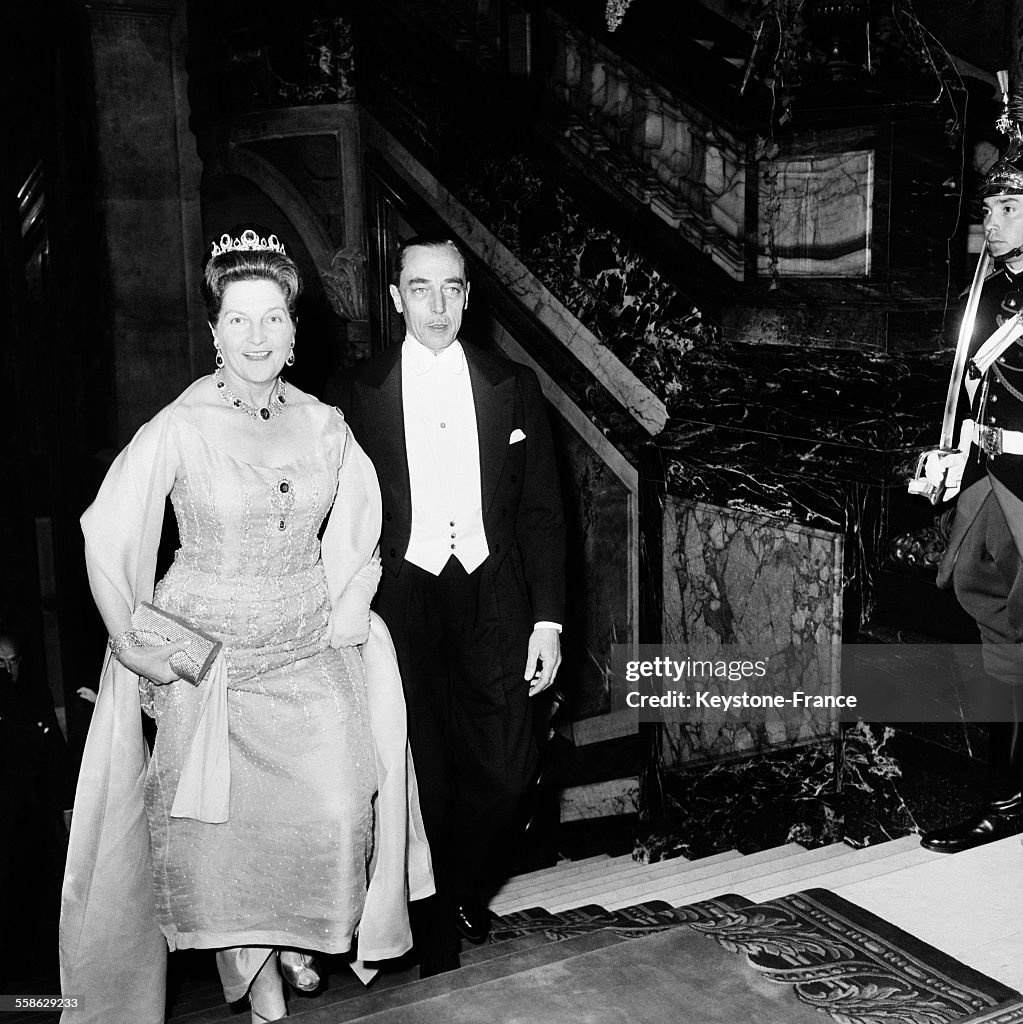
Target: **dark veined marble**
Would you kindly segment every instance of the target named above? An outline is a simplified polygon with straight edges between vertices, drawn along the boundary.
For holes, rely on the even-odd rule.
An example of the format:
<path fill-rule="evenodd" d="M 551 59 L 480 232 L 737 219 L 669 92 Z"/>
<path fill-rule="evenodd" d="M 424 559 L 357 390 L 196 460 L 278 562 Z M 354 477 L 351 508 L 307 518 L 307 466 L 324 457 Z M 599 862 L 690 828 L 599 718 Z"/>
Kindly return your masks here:
<path fill-rule="evenodd" d="M 865 477 L 879 482 L 884 460 L 882 454 L 846 446 L 783 437 L 703 423 L 672 424 L 656 441 L 665 453 L 667 487 L 677 497 L 840 531 L 844 526 L 850 489 L 847 485 Z"/>
<path fill-rule="evenodd" d="M 675 375 L 665 399 L 672 418 L 757 431 L 783 438 L 814 440 L 878 452 L 936 444 L 949 372 L 950 354 L 895 356 L 866 351 L 718 342 L 694 346 Z"/>
<path fill-rule="evenodd" d="M 844 727 L 841 744 L 819 743 L 716 763 L 687 766 L 666 773 L 663 780 L 666 803 L 664 820 L 643 829 L 636 838 L 634 857 L 649 862 L 680 856 L 695 858 L 735 848 L 747 854 L 792 841 L 812 848 L 841 840 L 861 848 L 963 819 L 984 798 L 983 736 L 973 749 L 963 749 L 963 737 L 944 735 L 956 727 L 936 725 L 890 725 L 861 723 Z"/>
<path fill-rule="evenodd" d="M 507 160 L 484 160 L 464 169 L 458 193 L 478 217 L 665 403 L 673 420 L 655 442 L 667 454 L 670 489 L 680 496 L 842 530 L 855 499 L 847 483 L 883 486 L 904 482 L 919 448 L 936 444 L 950 360 L 949 352 L 890 355 L 864 350 L 726 342 L 670 280 L 578 205 L 565 188 L 550 182 L 526 156 L 518 154 Z"/>
<path fill-rule="evenodd" d="M 713 347 L 721 335 L 718 326 L 705 321 L 702 311 L 664 274 L 573 197 L 564 183 L 550 180 L 538 164 L 522 152 L 483 158 L 461 169 L 457 193 L 477 217 L 606 345 L 656 394 L 666 400 L 679 388 L 678 375 L 688 353 L 698 346 Z"/>
<path fill-rule="evenodd" d="M 684 768 L 666 773 L 664 780 L 666 803 L 664 819 L 639 835 L 633 857 L 650 863 L 679 856 L 695 859 L 734 848 L 747 853 L 795 841 L 811 847 L 842 840 L 844 825 L 833 744 L 813 744 L 800 748 Z"/>
<path fill-rule="evenodd" d="M 672 419 L 759 431 L 776 437 L 827 441 L 885 451 L 935 444 L 937 439 L 951 353 L 917 353 L 895 356 L 868 350 L 780 344 L 726 343 L 719 331 L 672 281 L 578 203 L 561 183 L 552 182 L 524 153 L 505 159 L 485 159 L 464 168 L 457 192 L 475 214 L 665 403 Z"/>
<path fill-rule="evenodd" d="M 679 498 L 832 531 L 845 536 L 844 595 L 849 636 L 873 613 L 880 569 L 888 562 L 891 533 L 926 525 L 933 511 L 923 499 L 909 497 L 904 487 L 913 472 L 919 451 L 937 445 L 951 356 L 949 352 L 892 357 L 864 352 L 724 344 L 691 351 L 685 382 L 670 407 L 673 419 L 654 443 L 661 449 L 668 492 Z"/>

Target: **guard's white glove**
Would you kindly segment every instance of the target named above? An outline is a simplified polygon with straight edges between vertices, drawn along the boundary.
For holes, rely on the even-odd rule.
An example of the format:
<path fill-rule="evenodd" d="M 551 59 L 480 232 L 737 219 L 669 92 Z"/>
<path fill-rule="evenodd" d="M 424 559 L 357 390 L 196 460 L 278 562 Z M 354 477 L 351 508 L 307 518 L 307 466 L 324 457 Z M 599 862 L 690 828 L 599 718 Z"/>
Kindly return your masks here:
<path fill-rule="evenodd" d="M 956 496 L 961 488 L 962 479 L 969 452 L 968 447 L 965 451 L 946 452 L 935 450 L 927 453 L 923 466 L 924 476 L 928 483 L 938 488 L 943 488 L 941 500 L 947 501 Z"/>

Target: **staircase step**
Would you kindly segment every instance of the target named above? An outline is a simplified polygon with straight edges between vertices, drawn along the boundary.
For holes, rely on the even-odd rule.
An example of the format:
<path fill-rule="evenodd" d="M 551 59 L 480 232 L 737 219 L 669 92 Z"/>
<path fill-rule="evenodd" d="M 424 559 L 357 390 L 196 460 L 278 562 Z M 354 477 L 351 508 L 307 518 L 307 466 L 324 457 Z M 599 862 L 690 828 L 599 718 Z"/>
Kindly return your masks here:
<path fill-rule="evenodd" d="M 596 904 L 578 906 L 555 914 L 538 907 L 512 914 L 495 921 L 492 933 L 499 942 L 502 936 L 513 938 L 518 934 L 540 934 L 548 936 L 550 941 L 581 933 L 609 928 L 624 936 L 632 936 L 670 925 L 675 921 L 674 908 L 664 901 L 648 901 L 612 911 Z"/>
<path fill-rule="evenodd" d="M 863 866 L 876 865 L 904 852 L 909 848 L 900 840 L 876 845 L 868 848 L 853 848 L 843 843 L 833 844 L 827 848 L 829 855 L 816 858 L 794 858 L 791 862 L 779 865 L 776 871 L 757 873 L 732 878 L 730 891 L 748 898 L 754 898 L 749 894 L 796 884 L 801 888 L 807 888 L 816 878 L 859 865 Z M 888 868 L 875 866 L 866 870 L 885 874 Z"/>
<path fill-rule="evenodd" d="M 173 1014 L 169 1019 L 175 1023 L 192 1014 L 209 1011 L 213 1008 L 223 1007 L 226 1011 L 222 988 L 218 981 L 211 951 L 211 979 L 194 982 L 185 982 L 175 991 L 172 1004 Z"/>
<path fill-rule="evenodd" d="M 780 882 L 764 878 L 762 886 L 742 892 L 757 903 L 806 888 L 835 888 L 909 868 L 933 859 L 934 854 L 918 846 L 918 837 L 913 836 L 917 844 L 912 848 L 875 861 L 862 861 L 834 871 L 826 871 L 814 876 L 788 882 Z"/>
<path fill-rule="evenodd" d="M 727 884 L 718 887 L 718 878 L 729 878 L 735 871 L 756 872 L 759 865 L 772 865 L 779 857 L 784 861 L 811 853 L 799 845 L 787 846 L 707 864 L 712 858 L 684 862 L 670 861 L 651 866 L 661 870 L 652 874 L 638 871 L 630 876 L 603 881 L 599 879 L 563 893 L 552 893 L 543 899 L 543 905 L 548 911 L 557 912 L 583 902 L 599 903 L 609 909 L 656 899 L 674 902 L 670 894 L 682 890 L 705 891 L 708 886 L 715 887 L 715 895 L 729 890 Z"/>
<path fill-rule="evenodd" d="M 765 873 L 774 870 L 784 864 L 791 863 L 809 852 L 799 844 L 787 844 L 758 852 L 722 864 L 720 871 L 704 875 L 685 873 L 649 877 L 637 876 L 635 882 L 621 889 L 610 891 L 601 902 L 609 910 L 618 910 L 643 900 L 658 899 L 671 902 L 669 893 L 677 891 L 682 885 L 695 884 L 701 892 L 713 887 L 715 895 L 733 891 L 729 880 Z"/>
<path fill-rule="evenodd" d="M 541 934 L 534 933 L 490 942 L 477 946 L 466 948 L 464 942 L 462 952 L 460 957 L 463 967 L 476 963 L 482 963 L 500 956 L 505 956 L 544 945 L 549 944 L 552 940 Z"/>
<path fill-rule="evenodd" d="M 291 1017 L 325 1006 L 332 1006 L 366 995 L 375 996 L 382 992 L 420 982 L 418 964 L 399 970 L 388 970 L 380 973 L 368 989 L 343 965 L 330 971 L 326 989 L 313 996 L 291 994 L 289 998 Z M 215 978 L 211 984 L 183 985 L 180 995 L 175 999 L 172 1016 L 168 1018 L 168 1024 L 210 1024 L 216 1021 L 233 1019 L 233 1012 L 223 1000 L 222 990 Z M 461 953 L 462 973 L 469 967 L 550 944 L 554 941 L 541 933 L 532 933 L 505 940 L 470 947 Z"/>
<path fill-rule="evenodd" d="M 707 876 L 694 878 L 680 877 L 675 884 L 639 894 L 641 898 L 659 898 L 677 906 L 726 893 L 736 892 L 744 880 L 760 878 L 787 878 L 795 875 L 804 867 L 813 870 L 813 866 L 842 857 L 851 851 L 845 843 L 836 843 L 809 850 L 803 850 L 763 864 L 739 862 L 733 865 L 725 865 L 723 869 Z"/>
<path fill-rule="evenodd" d="M 511 893 L 501 892 L 489 905 L 494 913 L 503 914 L 527 907 L 539 905 L 549 908 L 551 899 L 562 902 L 576 892 L 583 894 L 601 891 L 601 885 L 609 889 L 615 885 L 617 880 L 636 877 L 658 877 L 686 872 L 699 868 L 707 868 L 719 864 L 744 859 L 738 851 L 731 850 L 695 861 L 677 858 L 646 865 L 628 857 L 609 859 L 605 866 L 593 865 L 576 873 L 570 872 L 549 880 L 541 879 L 529 885 L 524 884 Z M 590 901 L 588 896 L 582 902 Z"/>
<path fill-rule="evenodd" d="M 218 985 L 213 992 L 205 988 L 194 993 L 189 992 L 189 997 L 183 1005 L 176 1000 L 172 1008 L 172 1012 L 167 1018 L 167 1024 L 214 1024 L 221 1021 L 237 1020 L 230 1004 L 224 1002 L 223 991 Z"/>
<path fill-rule="evenodd" d="M 525 949 L 481 963 L 468 964 L 457 971 L 446 973 L 388 990 L 370 990 L 341 1002 L 306 1008 L 293 1002 L 290 1019 L 300 1020 L 304 1024 L 349 1024 L 370 1015 L 381 1021 L 403 1008 L 418 1002 L 480 985 L 538 967 L 545 966 L 628 941 L 609 930 L 602 930 Z M 498 947 L 504 943 L 494 943 Z"/>
<path fill-rule="evenodd" d="M 509 877 L 504 883 L 504 887 L 515 886 L 528 880 L 549 878 L 573 870 L 581 870 L 605 864 L 614 859 L 606 854 L 601 854 L 577 860 L 564 859 L 549 867 L 540 869 Z"/>
<path fill-rule="evenodd" d="M 711 880 L 711 885 L 701 889 L 669 894 L 663 896 L 675 906 L 712 897 L 723 891 L 733 892 L 758 902 L 780 895 L 812 887 L 831 887 L 831 883 L 817 880 L 839 875 L 843 870 L 855 871 L 855 879 L 887 873 L 889 860 L 919 850 L 917 836 L 908 837 L 859 849 L 840 843 L 822 849 L 829 851 L 829 856 L 794 858 L 789 863 L 779 864 L 777 870 L 766 872 L 738 873 Z"/>
<path fill-rule="evenodd" d="M 571 879 L 598 875 L 621 868 L 622 866 L 636 863 L 630 853 L 615 857 L 606 857 L 576 862 L 565 862 L 553 868 L 517 876 L 508 880 L 495 895 L 491 905 L 496 901 L 509 898 L 516 898 L 524 894 L 534 892 L 542 892 L 550 888 L 562 886 Z"/>

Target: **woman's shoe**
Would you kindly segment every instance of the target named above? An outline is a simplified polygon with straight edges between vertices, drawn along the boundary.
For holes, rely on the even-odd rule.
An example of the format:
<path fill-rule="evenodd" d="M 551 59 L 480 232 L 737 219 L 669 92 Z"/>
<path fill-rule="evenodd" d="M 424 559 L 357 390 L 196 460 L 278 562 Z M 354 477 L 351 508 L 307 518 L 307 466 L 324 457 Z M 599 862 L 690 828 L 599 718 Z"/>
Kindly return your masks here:
<path fill-rule="evenodd" d="M 320 985 L 321 979 L 318 961 L 316 955 L 296 950 L 280 950 L 279 955 L 280 971 L 284 979 L 297 991 L 305 993 L 314 992 Z"/>
<path fill-rule="evenodd" d="M 253 1024 L 273 1024 L 278 1021 L 283 1021 L 291 1015 L 286 1011 L 283 1017 L 267 1018 L 252 1005 L 251 996 L 249 1003 L 253 1021 Z"/>
<path fill-rule="evenodd" d="M 251 1024 L 268 1024 L 273 1021 L 282 1021 L 289 1016 L 284 996 L 284 991 L 276 957 L 270 953 L 252 980 L 248 994 L 248 1000 L 251 1013 Z"/>

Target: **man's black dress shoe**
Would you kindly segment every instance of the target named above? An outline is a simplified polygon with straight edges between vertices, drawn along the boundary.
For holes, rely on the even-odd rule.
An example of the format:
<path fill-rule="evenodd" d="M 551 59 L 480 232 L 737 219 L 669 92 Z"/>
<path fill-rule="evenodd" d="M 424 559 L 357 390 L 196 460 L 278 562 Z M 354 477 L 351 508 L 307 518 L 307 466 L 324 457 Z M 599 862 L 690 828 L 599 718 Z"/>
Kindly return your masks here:
<path fill-rule="evenodd" d="M 490 911 L 476 900 L 459 905 L 456 911 L 456 926 L 459 933 L 470 942 L 478 944 L 483 942 L 488 938 L 490 927 Z"/>
<path fill-rule="evenodd" d="M 934 852 L 956 853 L 1017 834 L 1023 824 L 1023 796 L 1018 794 L 1008 799 L 993 801 L 977 814 L 963 822 L 933 830 L 921 836 L 921 846 Z"/>

